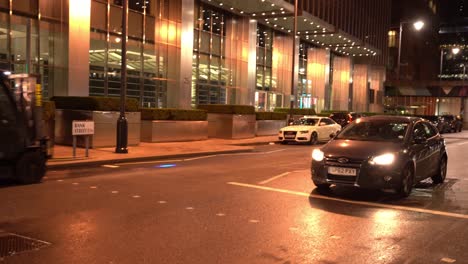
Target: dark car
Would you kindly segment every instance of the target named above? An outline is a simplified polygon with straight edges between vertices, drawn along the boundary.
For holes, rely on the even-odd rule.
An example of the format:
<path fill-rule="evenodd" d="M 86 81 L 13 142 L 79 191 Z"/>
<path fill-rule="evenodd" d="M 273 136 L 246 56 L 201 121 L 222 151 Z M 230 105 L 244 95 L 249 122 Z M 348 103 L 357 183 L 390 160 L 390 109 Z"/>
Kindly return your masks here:
<path fill-rule="evenodd" d="M 390 116 L 374 116 L 362 118 L 348 126 L 332 140 L 319 149 L 314 149 L 312 156 L 311 172 L 312 180 L 319 189 L 327 189 L 331 184 L 355 186 L 372 189 L 394 189 L 403 196 L 408 196 L 414 184 L 431 176 L 434 183 L 441 183 L 445 180 L 447 169 L 447 154 L 444 140 L 433 125 L 424 119 L 416 117 Z"/>
<path fill-rule="evenodd" d="M 461 118 L 453 115 L 442 115 L 441 117 L 446 125 L 446 131 L 449 132 L 461 132 L 463 127 L 463 122 Z"/>
<path fill-rule="evenodd" d="M 363 114 L 355 112 L 332 112 L 329 117 L 339 124 L 343 127 L 344 127 L 358 118 L 362 117 L 364 115 Z"/>

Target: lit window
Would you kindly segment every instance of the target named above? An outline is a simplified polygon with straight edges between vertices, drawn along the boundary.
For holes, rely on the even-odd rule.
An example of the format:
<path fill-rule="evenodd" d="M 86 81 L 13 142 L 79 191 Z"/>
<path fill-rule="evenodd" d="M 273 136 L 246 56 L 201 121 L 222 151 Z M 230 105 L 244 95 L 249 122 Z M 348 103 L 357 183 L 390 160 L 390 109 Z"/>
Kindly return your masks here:
<path fill-rule="evenodd" d="M 396 47 L 396 31 L 394 30 L 390 30 L 388 33 L 388 46 L 391 47 Z"/>

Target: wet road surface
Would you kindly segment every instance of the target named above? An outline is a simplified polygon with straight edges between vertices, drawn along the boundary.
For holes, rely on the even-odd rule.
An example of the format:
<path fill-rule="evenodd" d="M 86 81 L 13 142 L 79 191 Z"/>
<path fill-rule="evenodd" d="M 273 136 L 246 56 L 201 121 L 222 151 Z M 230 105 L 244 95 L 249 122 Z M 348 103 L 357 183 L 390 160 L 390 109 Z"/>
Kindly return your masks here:
<path fill-rule="evenodd" d="M 314 147 L 301 145 L 282 145 L 258 146 L 255 152 L 229 155 L 218 155 L 167 161 L 115 164 L 100 167 L 49 172 L 43 184 L 24 186 L 3 184 L 0 189 L 0 246 L 8 240 L 2 238 L 12 234 L 37 240 L 38 249 L 13 252 L 1 258 L 1 263 L 328 263 L 468 263 L 468 175 L 467 162 L 468 132 L 447 135 L 449 162 L 447 180 L 444 184 L 434 185 L 429 181 L 418 184 L 409 198 L 401 199 L 391 192 L 361 190 L 350 187 L 333 187 L 329 193 L 318 193 L 310 180 L 310 153 Z"/>

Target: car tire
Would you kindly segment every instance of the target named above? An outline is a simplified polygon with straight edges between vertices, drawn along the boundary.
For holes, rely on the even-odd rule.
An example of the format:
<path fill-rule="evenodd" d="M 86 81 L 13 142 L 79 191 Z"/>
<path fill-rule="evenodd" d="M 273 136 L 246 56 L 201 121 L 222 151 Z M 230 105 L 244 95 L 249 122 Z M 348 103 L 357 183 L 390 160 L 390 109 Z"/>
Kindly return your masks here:
<path fill-rule="evenodd" d="M 15 179 L 18 183 L 23 184 L 28 184 L 39 183 L 45 175 L 46 171 L 46 160 L 44 156 L 38 151 L 31 151 L 23 154 L 16 163 L 15 174 Z"/>
<path fill-rule="evenodd" d="M 447 159 L 444 155 L 439 162 L 439 165 L 437 174 L 432 177 L 432 180 L 434 184 L 440 184 L 444 182 L 446 178 L 447 170 Z"/>
<path fill-rule="evenodd" d="M 316 132 L 312 132 L 309 142 L 310 145 L 314 145 L 318 143 L 318 136 Z"/>
<path fill-rule="evenodd" d="M 414 173 L 412 169 L 408 166 L 403 170 L 402 174 L 401 181 L 400 185 L 397 190 L 398 194 L 403 197 L 408 197 L 412 191 L 414 179 Z"/>

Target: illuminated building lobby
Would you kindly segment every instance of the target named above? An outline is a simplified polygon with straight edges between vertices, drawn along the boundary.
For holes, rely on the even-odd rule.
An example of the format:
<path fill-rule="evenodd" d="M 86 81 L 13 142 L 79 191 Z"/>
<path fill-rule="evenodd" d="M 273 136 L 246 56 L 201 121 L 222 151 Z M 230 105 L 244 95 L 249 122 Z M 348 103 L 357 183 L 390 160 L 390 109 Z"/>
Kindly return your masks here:
<path fill-rule="evenodd" d="M 138 99 L 142 107 L 190 108 L 200 104 L 235 104 L 254 105 L 258 111 L 271 111 L 276 107 L 289 107 L 292 100 L 296 108 L 313 108 L 317 111 L 328 110 L 383 111 L 383 86 L 387 56 L 387 35 L 390 19 L 385 9 L 391 5 L 391 0 L 333 1 L 329 0 L 299 1 L 297 20 L 297 37 L 293 48 L 294 1 L 274 0 L 129 0 L 127 55 L 127 96 Z M 86 96 L 120 96 L 122 29 L 122 0 L 36 0 L 0 1 L 0 65 L 16 73 L 39 74 L 45 99 L 55 95 Z"/>

